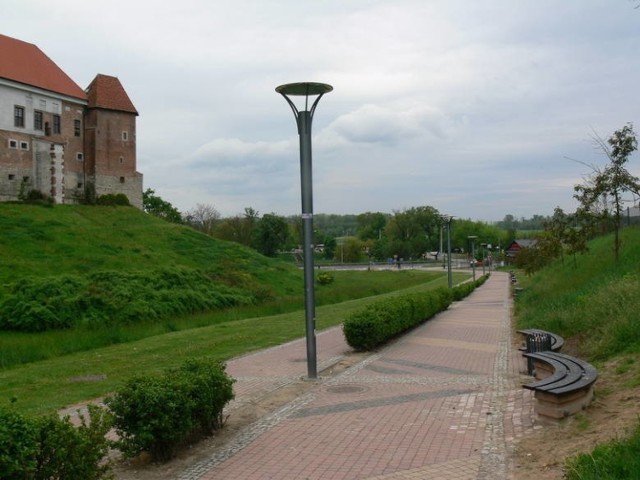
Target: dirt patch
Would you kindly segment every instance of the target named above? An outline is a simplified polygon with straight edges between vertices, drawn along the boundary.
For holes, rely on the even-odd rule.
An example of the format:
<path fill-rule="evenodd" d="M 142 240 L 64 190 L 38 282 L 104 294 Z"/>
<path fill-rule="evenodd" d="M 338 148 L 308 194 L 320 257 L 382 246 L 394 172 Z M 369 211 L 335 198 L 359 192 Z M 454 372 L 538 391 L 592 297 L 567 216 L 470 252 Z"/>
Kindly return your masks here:
<path fill-rule="evenodd" d="M 586 411 L 562 421 L 559 425 L 550 425 L 538 430 L 518 442 L 516 452 L 516 467 L 515 478 L 519 480 L 554 480 L 563 478 L 565 460 L 582 453 L 590 452 L 598 444 L 625 437 L 637 424 L 640 413 L 640 354 L 614 360 L 598 366 L 599 377 L 595 385 L 596 399 Z"/>
<path fill-rule="evenodd" d="M 167 480 L 174 479 L 191 465 L 204 461 L 215 453 L 217 449 L 224 447 L 234 435 L 247 426 L 315 388 L 320 388 L 322 383 L 301 379 L 263 396 L 235 409 L 226 422 L 224 427 L 213 436 L 186 448 L 173 460 L 164 464 L 155 464 L 150 462 L 148 457 L 144 456 L 131 460 L 116 460 L 113 470 L 115 478 L 119 480 Z M 362 360 L 367 355 L 362 353 L 354 353 L 346 355 L 339 363 L 324 371 L 318 373 L 322 379 L 334 377 Z"/>

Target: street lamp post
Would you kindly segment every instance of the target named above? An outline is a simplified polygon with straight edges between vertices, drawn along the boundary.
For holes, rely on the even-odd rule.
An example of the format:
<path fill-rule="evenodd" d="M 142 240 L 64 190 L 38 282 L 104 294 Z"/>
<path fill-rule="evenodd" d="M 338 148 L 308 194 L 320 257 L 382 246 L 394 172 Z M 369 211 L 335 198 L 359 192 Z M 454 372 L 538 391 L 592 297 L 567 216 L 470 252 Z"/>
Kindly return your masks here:
<path fill-rule="evenodd" d="M 313 379 L 317 378 L 316 340 L 315 333 L 315 302 L 314 279 L 313 242 L 313 206 L 312 183 L 312 159 L 311 136 L 313 115 L 320 99 L 324 94 L 332 91 L 333 87 L 327 84 L 307 82 L 279 85 L 275 90 L 284 97 L 294 113 L 298 129 L 300 149 L 301 192 L 303 235 L 304 275 L 306 340 L 308 378 Z M 305 96 L 304 110 L 299 111 L 289 96 Z M 308 109 L 309 96 L 317 96 L 310 109 Z"/>
<path fill-rule="evenodd" d="M 454 217 L 452 216 L 446 215 L 441 218 L 445 220 L 447 228 L 447 262 L 448 284 L 448 288 L 451 289 L 453 288 L 452 276 L 451 253 L 451 224 Z"/>
<path fill-rule="evenodd" d="M 472 264 L 473 278 L 474 282 L 476 280 L 475 259 L 475 239 L 479 238 L 476 236 L 467 236 L 469 237 L 467 238 L 471 240 L 472 250 Z"/>

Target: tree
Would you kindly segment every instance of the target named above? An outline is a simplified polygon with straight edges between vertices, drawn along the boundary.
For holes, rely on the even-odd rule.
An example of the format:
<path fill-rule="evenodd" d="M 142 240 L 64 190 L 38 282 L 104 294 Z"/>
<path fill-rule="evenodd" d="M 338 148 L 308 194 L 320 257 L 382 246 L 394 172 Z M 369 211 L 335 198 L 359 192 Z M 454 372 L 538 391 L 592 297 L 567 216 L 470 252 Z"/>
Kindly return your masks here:
<path fill-rule="evenodd" d="M 632 153 L 637 150 L 637 139 L 631 122 L 621 129 L 616 131 L 606 142 L 598 137 L 593 138 L 597 144 L 608 158 L 609 162 L 603 169 L 593 167 L 593 172 L 587 183 L 574 186 L 575 193 L 574 197 L 580 202 L 579 212 L 586 217 L 609 222 L 613 226 L 614 236 L 614 250 L 616 262 L 619 258 L 620 244 L 619 231 L 621 227 L 622 214 L 624 201 L 623 196 L 625 192 L 631 192 L 637 195 L 640 194 L 640 180 L 628 172 L 625 167 Z M 597 209 L 598 204 L 605 206 L 602 212 Z"/>
<path fill-rule="evenodd" d="M 335 257 L 339 256 L 341 261 L 352 263 L 363 261 L 365 253 L 363 242 L 355 237 L 347 237 L 343 238 L 343 242 L 339 249 L 335 250 Z"/>
<path fill-rule="evenodd" d="M 214 233 L 215 237 L 223 240 L 232 241 L 247 246 L 252 246 L 253 242 L 253 235 L 254 229 L 259 220 L 257 211 L 250 207 L 247 207 L 243 216 L 237 215 L 232 217 L 226 218 L 219 223 Z"/>
<path fill-rule="evenodd" d="M 186 222 L 190 224 L 193 228 L 209 235 L 213 233 L 215 226 L 219 223 L 221 216 L 217 209 L 212 205 L 207 205 L 198 203 L 194 209 L 187 212 L 184 216 Z"/>
<path fill-rule="evenodd" d="M 289 229 L 288 224 L 285 218 L 272 213 L 273 214 L 265 214 L 255 226 L 253 238 L 253 245 L 256 250 L 266 256 L 275 257 L 280 250 L 286 249 L 289 238 Z"/>
<path fill-rule="evenodd" d="M 385 228 L 385 234 L 389 239 L 387 256 L 392 257 L 396 255 L 402 258 L 417 258 L 429 251 L 438 250 L 439 240 L 439 230 L 441 221 L 439 212 L 431 206 L 421 206 L 399 211 L 395 211 L 393 216 L 388 221 Z"/>
<path fill-rule="evenodd" d="M 179 211 L 169 202 L 164 200 L 159 196 L 155 195 L 155 191 L 149 188 L 143 192 L 143 210 L 147 213 L 173 223 L 182 223 L 182 217 Z"/>
<path fill-rule="evenodd" d="M 357 216 L 358 227 L 357 232 L 357 236 L 362 240 L 367 240 L 371 239 L 374 240 L 379 239 L 386 224 L 388 215 L 378 212 L 373 213 L 371 212 L 367 212 Z"/>

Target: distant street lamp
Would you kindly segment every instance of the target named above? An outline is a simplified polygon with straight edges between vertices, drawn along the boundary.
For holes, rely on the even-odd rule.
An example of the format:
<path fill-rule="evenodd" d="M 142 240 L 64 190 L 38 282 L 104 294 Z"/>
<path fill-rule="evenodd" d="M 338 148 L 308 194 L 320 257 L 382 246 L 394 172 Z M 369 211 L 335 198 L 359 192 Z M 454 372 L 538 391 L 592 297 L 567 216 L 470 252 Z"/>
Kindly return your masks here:
<path fill-rule="evenodd" d="M 301 192 L 303 235 L 304 274 L 306 340 L 308 376 L 311 380 L 317 378 L 316 340 L 315 335 L 315 301 L 314 278 L 313 241 L 313 206 L 312 183 L 312 158 L 311 135 L 313 115 L 319 101 L 324 94 L 332 91 L 333 87 L 327 84 L 307 82 L 280 85 L 275 90 L 284 97 L 294 113 L 298 129 L 300 148 Z M 300 112 L 288 96 L 305 96 L 304 110 Z M 317 96 L 309 111 L 308 109 L 309 96 Z"/>
<path fill-rule="evenodd" d="M 445 215 L 441 217 L 446 223 L 447 231 L 447 259 L 448 281 L 448 288 L 451 289 L 453 288 L 452 276 L 451 255 L 451 224 L 454 217 L 452 216 Z"/>
<path fill-rule="evenodd" d="M 473 279 L 475 282 L 476 278 L 475 263 L 476 263 L 475 258 L 475 239 L 479 238 L 476 236 L 468 236 L 468 239 L 471 240 L 472 250 L 472 263 Z"/>

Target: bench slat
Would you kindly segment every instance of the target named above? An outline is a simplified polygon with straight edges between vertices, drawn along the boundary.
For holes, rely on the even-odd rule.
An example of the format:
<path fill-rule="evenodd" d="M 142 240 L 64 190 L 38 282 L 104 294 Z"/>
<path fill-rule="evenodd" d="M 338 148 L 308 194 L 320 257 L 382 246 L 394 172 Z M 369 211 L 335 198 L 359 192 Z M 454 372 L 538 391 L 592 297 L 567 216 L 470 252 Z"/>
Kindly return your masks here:
<path fill-rule="evenodd" d="M 523 386 L 529 389 L 544 391 L 549 393 L 560 394 L 572 392 L 588 387 L 596 381 L 597 377 L 597 371 L 593 366 L 579 359 L 566 355 L 555 352 L 538 352 L 524 354 L 525 357 L 531 358 L 542 361 L 550 365 L 554 368 L 554 372 L 550 377 L 543 379 Z"/>
<path fill-rule="evenodd" d="M 563 347 L 564 343 L 564 339 L 560 336 L 551 332 L 539 329 L 523 329 L 516 332 L 526 335 L 543 334 L 549 335 L 551 338 L 551 347 L 552 351 L 559 351 Z"/>

